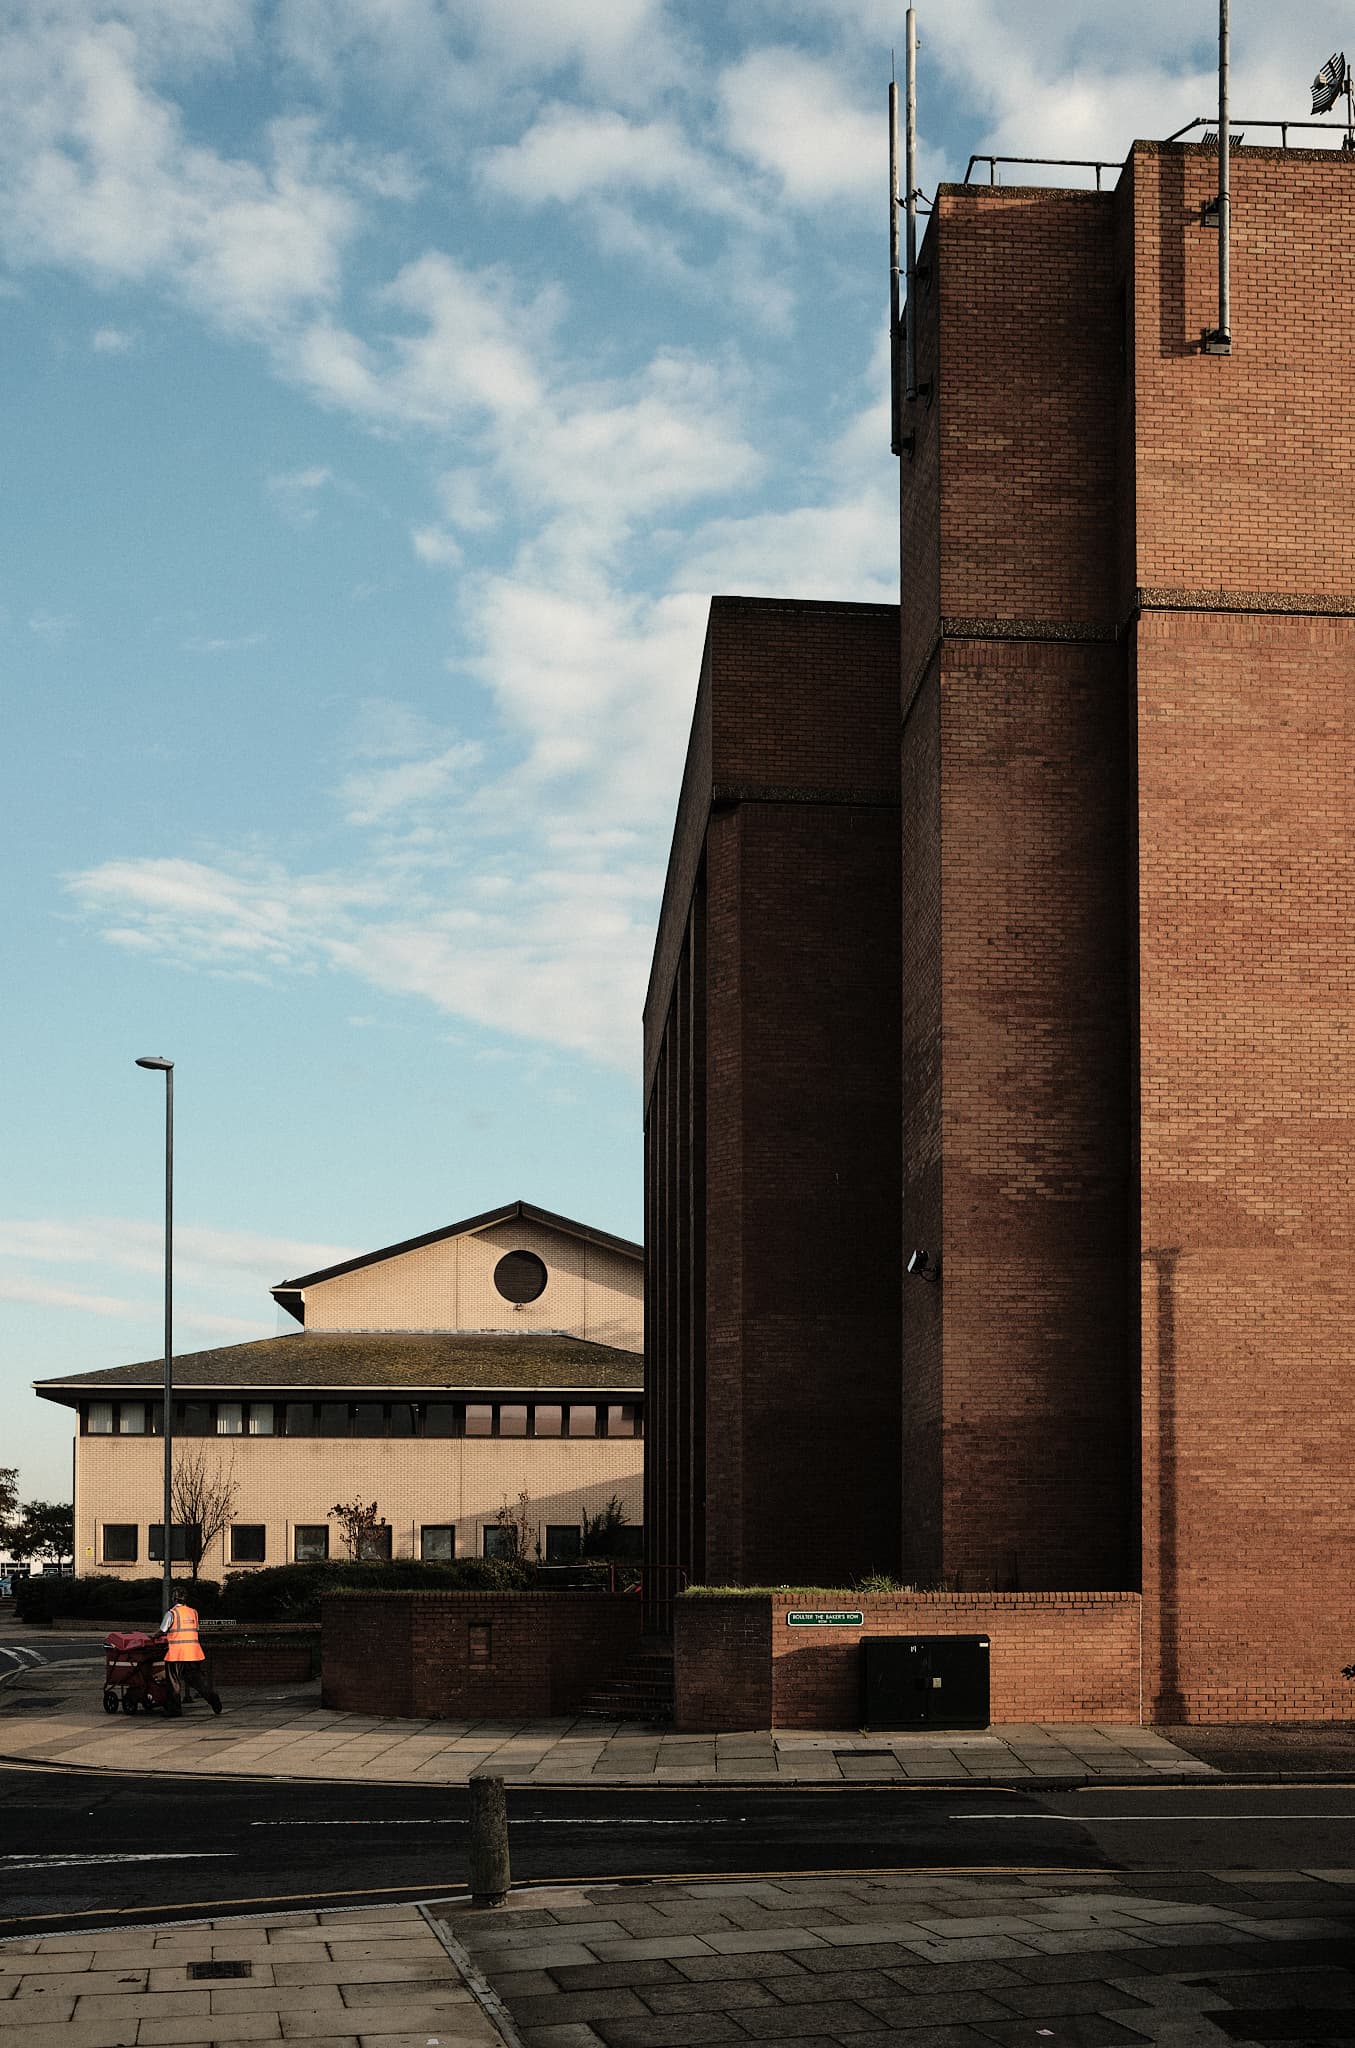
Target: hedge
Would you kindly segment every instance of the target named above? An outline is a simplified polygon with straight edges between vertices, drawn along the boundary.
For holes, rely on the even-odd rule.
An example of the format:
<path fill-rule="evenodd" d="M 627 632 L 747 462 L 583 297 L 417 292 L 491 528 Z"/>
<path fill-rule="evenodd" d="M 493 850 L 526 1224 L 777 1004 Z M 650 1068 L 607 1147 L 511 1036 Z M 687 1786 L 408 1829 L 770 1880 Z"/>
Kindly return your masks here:
<path fill-rule="evenodd" d="M 229 1575 L 225 1583 L 200 1578 L 192 1592 L 192 1601 L 201 1615 L 251 1621 L 289 1622 L 319 1620 L 321 1595 L 336 1591 L 524 1589 L 534 1584 L 533 1567 L 503 1560 L 469 1559 L 440 1565 L 417 1562 L 346 1562 L 293 1564 Z M 35 1577 L 14 1582 L 17 1615 L 27 1624 L 68 1619 L 114 1623 L 158 1622 L 163 1611 L 161 1578 L 124 1579 L 108 1574 L 71 1578 Z"/>

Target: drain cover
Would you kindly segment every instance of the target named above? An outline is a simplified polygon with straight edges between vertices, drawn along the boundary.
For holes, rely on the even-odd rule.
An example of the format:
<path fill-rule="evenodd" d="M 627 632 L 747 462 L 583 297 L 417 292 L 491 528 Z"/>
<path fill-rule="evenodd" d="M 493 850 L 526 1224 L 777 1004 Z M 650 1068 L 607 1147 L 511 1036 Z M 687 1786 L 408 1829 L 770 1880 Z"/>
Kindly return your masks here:
<path fill-rule="evenodd" d="M 252 1963 L 247 1960 L 209 1960 L 192 1962 L 187 1965 L 187 1976 L 191 1979 L 224 1979 L 249 1977 L 252 1973 Z"/>

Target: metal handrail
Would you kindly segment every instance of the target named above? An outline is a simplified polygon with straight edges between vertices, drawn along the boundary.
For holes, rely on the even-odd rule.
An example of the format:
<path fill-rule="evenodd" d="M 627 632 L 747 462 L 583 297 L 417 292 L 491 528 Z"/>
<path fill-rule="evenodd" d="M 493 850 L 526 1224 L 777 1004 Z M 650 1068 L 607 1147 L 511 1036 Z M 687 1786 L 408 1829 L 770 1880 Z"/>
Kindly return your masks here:
<path fill-rule="evenodd" d="M 1096 174 L 1096 189 L 1101 190 L 1101 174 L 1103 170 L 1113 170 L 1119 173 L 1123 168 L 1123 160 L 1050 159 L 1041 157 L 971 154 L 963 183 L 969 185 L 975 164 L 986 163 L 990 170 L 989 185 L 996 185 L 996 166 L 1000 164 L 1018 164 L 1076 168 L 1092 168 Z"/>
<path fill-rule="evenodd" d="M 1281 133 L 1281 148 L 1288 148 L 1287 134 L 1290 129 L 1314 130 L 1335 134 L 1343 134 L 1343 127 L 1328 121 L 1302 120 L 1248 120 L 1234 114 L 1229 121 L 1230 134 L 1249 129 L 1278 129 Z M 1195 127 L 1217 127 L 1219 117 L 1215 113 L 1194 118 L 1164 140 L 1169 143 L 1180 139 Z"/>

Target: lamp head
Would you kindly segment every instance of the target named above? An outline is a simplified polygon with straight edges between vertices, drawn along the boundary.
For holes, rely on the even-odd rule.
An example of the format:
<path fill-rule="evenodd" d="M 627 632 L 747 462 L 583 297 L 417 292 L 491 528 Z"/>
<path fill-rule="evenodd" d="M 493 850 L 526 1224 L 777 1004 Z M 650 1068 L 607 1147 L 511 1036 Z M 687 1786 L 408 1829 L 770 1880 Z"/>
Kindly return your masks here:
<path fill-rule="evenodd" d="M 152 1070 L 163 1071 L 167 1073 L 173 1070 L 174 1062 L 162 1056 L 145 1056 L 136 1058 L 135 1064 L 139 1067 Z"/>

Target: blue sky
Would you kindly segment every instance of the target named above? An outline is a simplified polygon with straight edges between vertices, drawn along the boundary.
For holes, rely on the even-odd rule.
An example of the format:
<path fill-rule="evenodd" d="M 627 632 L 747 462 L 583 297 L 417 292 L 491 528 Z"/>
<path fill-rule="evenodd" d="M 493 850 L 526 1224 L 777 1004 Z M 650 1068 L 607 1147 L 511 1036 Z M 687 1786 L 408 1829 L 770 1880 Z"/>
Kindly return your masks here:
<path fill-rule="evenodd" d="M 67 1493 L 70 1425 L 27 1392 L 30 1380 L 157 1353 L 163 1084 L 132 1061 L 161 1050 L 177 1062 L 178 1348 L 188 1350 L 273 1332 L 269 1282 L 519 1196 L 640 1237 L 639 1015 L 709 597 L 714 591 L 893 600 L 898 584 L 885 381 L 885 89 L 904 11 L 876 0 L 512 0 L 18 0 L 0 29 L 0 670 L 4 708 L 3 1216 L 0 1220 L 0 1463 L 18 1462 L 28 1496 Z M 1209 108 L 1215 9 L 951 0 L 921 8 L 922 183 L 961 174 L 971 149 L 1110 157 Z M 1344 34 L 1340 7 L 1234 0 L 1236 108 L 1301 117 L 1308 78 Z"/>

